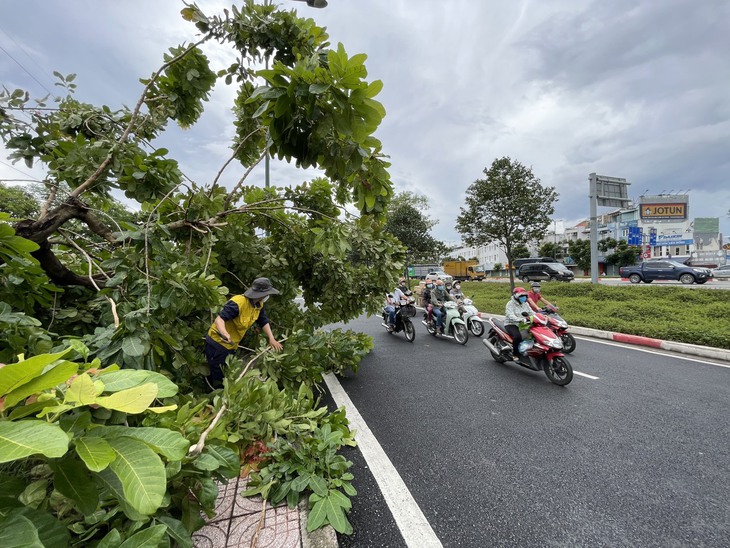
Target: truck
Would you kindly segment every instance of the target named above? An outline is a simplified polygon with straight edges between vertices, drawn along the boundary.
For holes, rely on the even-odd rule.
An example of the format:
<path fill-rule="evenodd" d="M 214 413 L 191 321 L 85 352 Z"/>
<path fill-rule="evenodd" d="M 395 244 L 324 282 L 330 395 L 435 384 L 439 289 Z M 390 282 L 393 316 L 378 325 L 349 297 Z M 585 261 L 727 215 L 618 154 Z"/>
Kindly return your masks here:
<path fill-rule="evenodd" d="M 408 277 L 413 278 L 420 279 L 424 279 L 430 272 L 439 268 L 438 264 L 416 264 L 410 265 L 407 268 Z"/>
<path fill-rule="evenodd" d="M 619 271 L 621 278 L 627 278 L 632 283 L 636 284 L 641 282 L 650 283 L 656 280 L 677 280 L 685 284 L 704 284 L 713 277 L 710 269 L 704 268 L 692 267 L 673 260 L 649 260 L 636 265 L 621 267 Z"/>
<path fill-rule="evenodd" d="M 480 268 L 477 260 L 458 261 L 445 261 L 442 268 L 444 272 L 454 277 L 454 280 L 471 281 L 481 280 L 485 278 L 486 275 L 483 269 Z"/>

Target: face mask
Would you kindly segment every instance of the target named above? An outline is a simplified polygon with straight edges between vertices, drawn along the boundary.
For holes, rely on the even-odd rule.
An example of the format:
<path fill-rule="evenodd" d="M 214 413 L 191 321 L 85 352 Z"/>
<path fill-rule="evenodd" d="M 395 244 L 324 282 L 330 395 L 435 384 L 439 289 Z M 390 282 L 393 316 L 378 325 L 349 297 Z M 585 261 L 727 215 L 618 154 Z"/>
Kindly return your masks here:
<path fill-rule="evenodd" d="M 426 284 L 426 286 L 427 288 L 432 289 L 434 288 L 434 284 Z"/>
<path fill-rule="evenodd" d="M 539 293 L 540 292 L 540 288 L 533 288 L 533 290 L 535 293 Z"/>
<path fill-rule="evenodd" d="M 520 303 L 526 303 L 527 301 L 527 297 L 525 296 L 520 296 L 518 299 Z"/>
<path fill-rule="evenodd" d="M 454 288 L 454 289 L 458 291 L 460 288 L 460 286 L 458 285 L 456 285 L 452 287 Z"/>

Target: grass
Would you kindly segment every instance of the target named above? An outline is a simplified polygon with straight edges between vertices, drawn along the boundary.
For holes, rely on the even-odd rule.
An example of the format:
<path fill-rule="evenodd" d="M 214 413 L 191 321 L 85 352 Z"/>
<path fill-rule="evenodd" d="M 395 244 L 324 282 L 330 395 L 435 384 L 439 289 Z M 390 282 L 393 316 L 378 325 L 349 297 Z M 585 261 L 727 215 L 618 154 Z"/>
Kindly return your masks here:
<path fill-rule="evenodd" d="M 730 291 L 660 286 L 638 286 L 618 287 L 585 283 L 541 282 L 541 291 L 546 299 L 560 308 L 559 313 L 571 325 L 644 336 L 660 339 L 730 349 Z M 462 282 L 462 292 L 473 299 L 480 312 L 504 315 L 505 306 L 511 295 L 509 282 Z M 520 283 L 516 285 L 530 289 L 526 284 Z"/>

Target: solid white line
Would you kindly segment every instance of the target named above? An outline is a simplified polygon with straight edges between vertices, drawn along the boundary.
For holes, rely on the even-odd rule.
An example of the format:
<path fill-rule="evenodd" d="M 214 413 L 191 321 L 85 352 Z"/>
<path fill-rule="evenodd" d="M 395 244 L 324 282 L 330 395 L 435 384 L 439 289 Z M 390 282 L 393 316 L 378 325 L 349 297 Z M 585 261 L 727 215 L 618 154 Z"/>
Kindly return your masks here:
<path fill-rule="evenodd" d="M 677 352 L 675 353 L 669 353 L 651 348 L 642 348 L 635 345 L 614 341 L 604 340 L 596 338 L 586 337 L 575 337 L 578 339 L 590 342 L 629 349 L 637 351 L 689 361 L 711 365 L 724 368 L 730 368 L 730 365 L 723 364 L 696 358 L 689 357 L 687 354 Z"/>
<path fill-rule="evenodd" d="M 600 378 L 595 376 L 594 376 L 579 372 L 574 370 L 574 374 L 594 380 L 598 380 Z"/>
<path fill-rule="evenodd" d="M 336 404 L 345 407 L 347 418 L 353 431 L 359 448 L 369 467 L 391 511 L 397 525 L 407 545 L 414 548 L 442 548 L 442 544 L 409 491 L 399 474 L 334 374 L 324 374 L 324 379 Z"/>

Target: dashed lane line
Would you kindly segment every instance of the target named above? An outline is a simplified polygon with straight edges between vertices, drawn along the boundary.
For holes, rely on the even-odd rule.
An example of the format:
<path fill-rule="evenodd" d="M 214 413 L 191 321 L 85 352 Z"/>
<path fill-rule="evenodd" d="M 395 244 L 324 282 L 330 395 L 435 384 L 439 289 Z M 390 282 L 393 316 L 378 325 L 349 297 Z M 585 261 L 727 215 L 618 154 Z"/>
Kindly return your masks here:
<path fill-rule="evenodd" d="M 355 436 L 358 446 L 370 469 L 379 487 L 401 533 L 407 545 L 413 548 L 439 548 L 443 546 L 392 463 L 357 409 L 335 376 L 331 373 L 325 375 L 324 379 L 336 404 L 345 407 L 346 413 L 351 429 L 355 431 Z"/>

